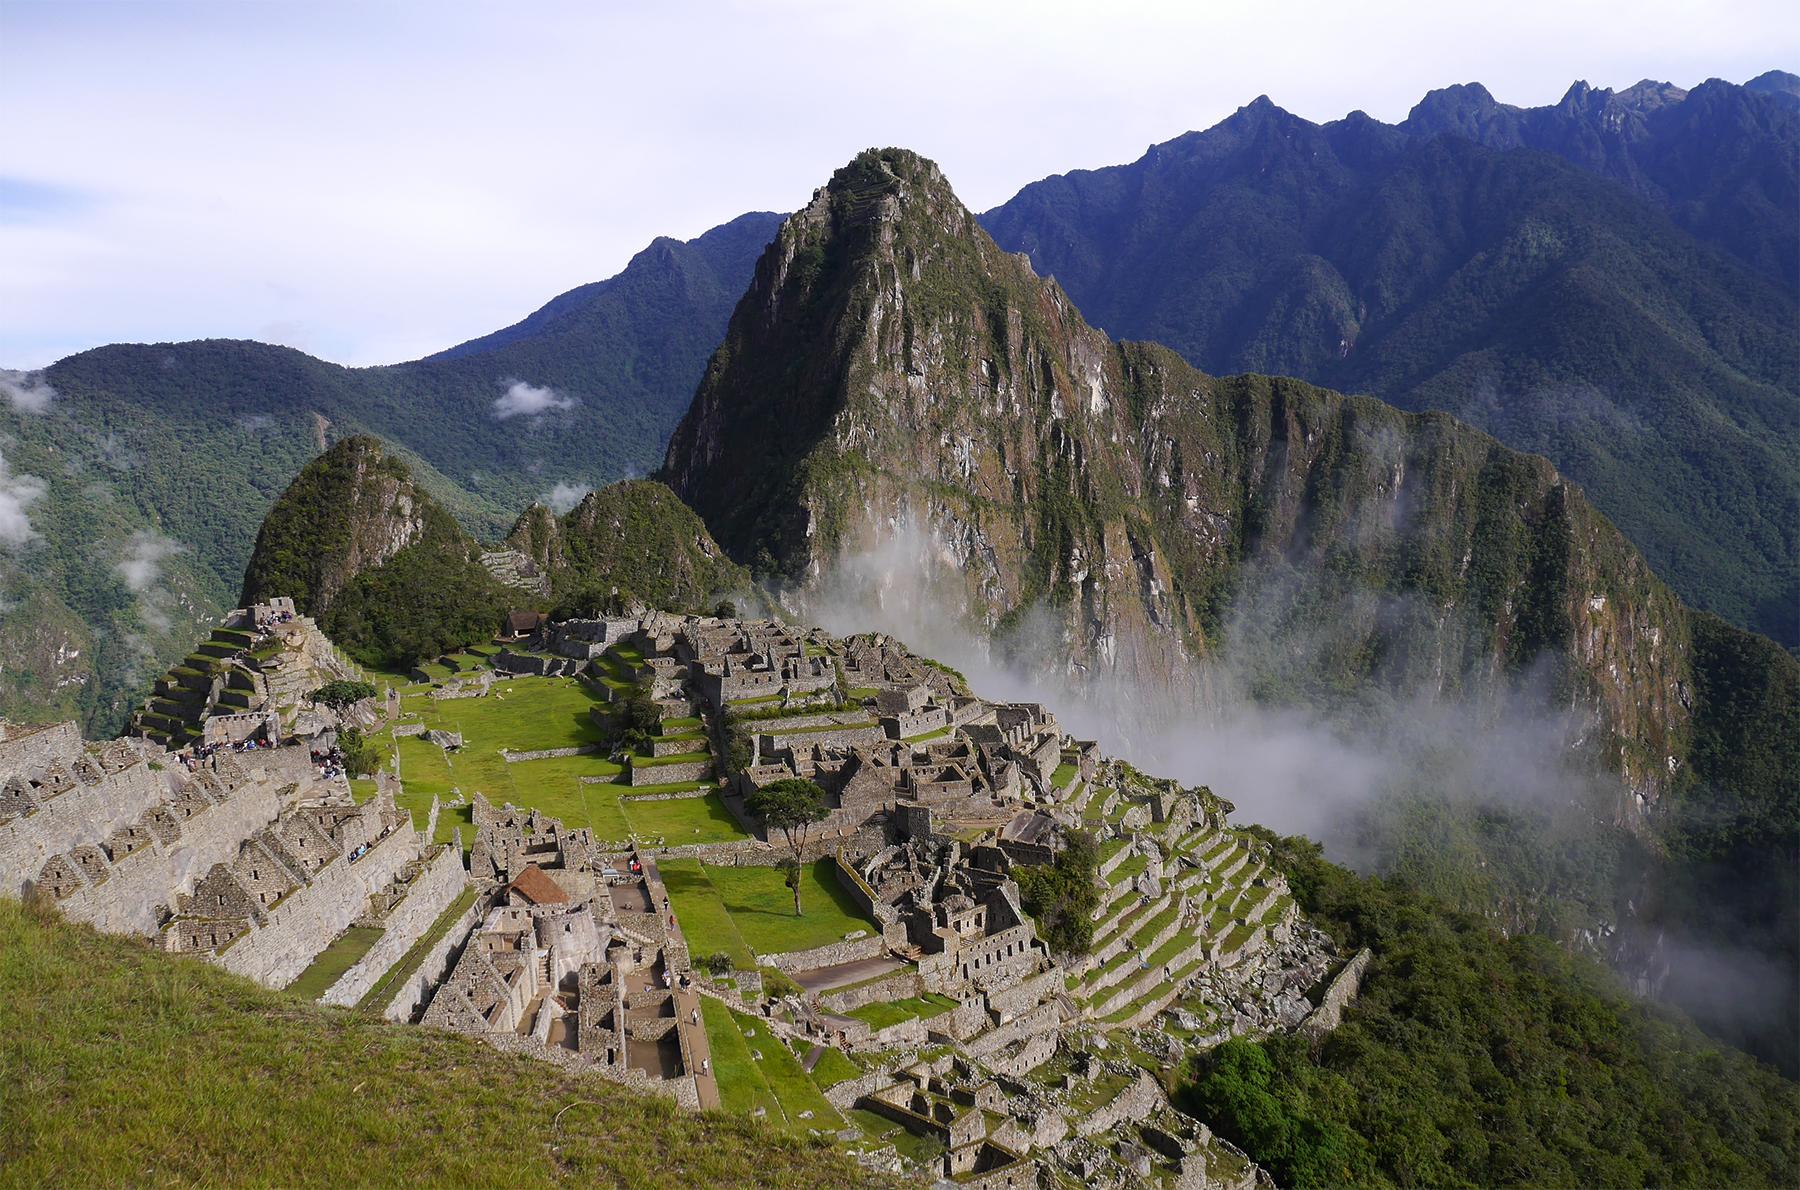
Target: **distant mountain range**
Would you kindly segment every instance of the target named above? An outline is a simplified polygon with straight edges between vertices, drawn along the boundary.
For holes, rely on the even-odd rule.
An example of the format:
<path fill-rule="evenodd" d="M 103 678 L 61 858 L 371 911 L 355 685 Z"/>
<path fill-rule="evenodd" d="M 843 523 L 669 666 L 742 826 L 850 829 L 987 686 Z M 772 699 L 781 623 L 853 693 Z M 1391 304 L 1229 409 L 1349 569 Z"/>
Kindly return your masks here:
<path fill-rule="evenodd" d="M 780 221 L 778 214 L 747 214 L 686 243 L 659 238 L 615 277 L 565 293 L 517 325 L 417 362 L 366 369 L 343 368 L 286 348 L 236 340 L 107 347 L 78 354 L 9 384 L 33 395 L 26 401 L 0 399 L 0 495 L 21 492 L 28 535 L 0 543 L 0 713 L 23 718 L 75 715 L 96 735 L 121 727 L 153 674 L 190 649 L 196 632 L 234 605 L 260 522 L 276 497 L 327 443 L 357 434 L 377 434 L 409 464 L 419 483 L 471 530 L 490 542 L 504 534 L 525 505 L 540 498 L 567 508 L 588 488 L 655 467 L 758 254 Z"/>
<path fill-rule="evenodd" d="M 1473 85 L 1434 92 L 1398 127 L 1355 116 L 1316 127 L 1260 101 L 1210 131 L 1177 138 L 1132 165 L 1044 180 L 981 219 L 1004 247 L 1027 250 L 1098 327 L 1167 344 L 1208 372 L 1281 372 L 1417 408 L 1446 408 L 1522 449 L 1541 451 L 1581 485 L 1687 600 L 1795 645 L 1800 472 L 1793 328 L 1796 312 L 1795 77 L 1774 72 L 1743 86 L 1642 84 L 1617 94 L 1577 85 L 1555 108 L 1512 109 Z M 279 492 L 323 445 L 358 432 L 379 435 L 471 533 L 492 542 L 534 498 L 568 507 L 585 488 L 653 468 L 780 216 L 752 213 L 686 243 L 658 239 L 616 277 L 568 292 L 516 325 L 411 364 L 350 370 L 267 344 L 222 341 L 101 347 L 9 384 L 54 388 L 54 400 L 0 401 L 0 493 L 20 501 L 30 536 L 0 540 L 0 711 L 21 717 L 75 712 L 96 732 L 121 725 L 143 682 L 187 648 L 194 630 L 231 602 L 259 520 Z"/>
<path fill-rule="evenodd" d="M 1529 110 L 1499 104 L 1478 83 L 1432 92 L 1395 127 L 1358 114 L 1317 126 L 1260 99 L 1213 128 L 1155 146 L 1134 164 L 1072 173 L 1034 183 L 982 219 L 1001 246 L 1028 254 L 1039 273 L 1054 276 L 1090 320 L 1114 335 L 1163 342 L 1206 371 L 1284 373 L 1346 391 L 1371 392 L 1406 409 L 1445 409 L 1516 447 L 1546 455 L 1585 489 L 1686 599 L 1792 646 L 1800 642 L 1800 312 L 1800 79 L 1774 71 L 1742 87 L 1714 80 L 1688 91 L 1648 81 L 1616 94 L 1577 83 L 1557 105 Z"/>

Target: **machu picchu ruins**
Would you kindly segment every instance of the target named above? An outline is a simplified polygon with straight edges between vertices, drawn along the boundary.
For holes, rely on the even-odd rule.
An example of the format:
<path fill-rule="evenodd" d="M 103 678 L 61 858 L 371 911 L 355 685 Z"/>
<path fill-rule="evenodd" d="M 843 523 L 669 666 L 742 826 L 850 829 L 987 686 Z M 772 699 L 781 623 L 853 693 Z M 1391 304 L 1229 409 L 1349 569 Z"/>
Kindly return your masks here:
<path fill-rule="evenodd" d="M 873 1169 L 970 1185 L 1255 1185 L 1261 1171 L 1170 1102 L 1160 1075 L 1189 1052 L 1241 1033 L 1328 1028 L 1337 1018 L 1310 999 L 1346 959 L 1304 919 L 1256 837 L 1235 830 L 1219 797 L 1148 776 L 1065 731 L 1048 706 L 987 701 L 956 672 L 879 633 L 842 637 L 769 619 L 671 614 L 641 607 L 613 617 L 555 621 L 536 613 L 510 615 L 491 641 L 390 676 L 364 672 L 283 599 L 241 610 L 163 681 L 126 738 L 91 745 L 69 725 L 7 729 L 0 741 L 0 866 L 10 894 L 49 900 L 65 915 L 326 1003 L 462 1034 L 698 1107 L 740 1111 L 838 1143 Z M 1021 874 L 1063 862 L 1071 847 L 1090 858 L 1095 892 L 1077 951 L 1059 951 L 1034 917 Z M 797 831 L 763 820 L 764 794 L 799 787 L 817 799 Z M 1336 1007 L 1355 990 L 1355 970 L 1329 987 Z"/>

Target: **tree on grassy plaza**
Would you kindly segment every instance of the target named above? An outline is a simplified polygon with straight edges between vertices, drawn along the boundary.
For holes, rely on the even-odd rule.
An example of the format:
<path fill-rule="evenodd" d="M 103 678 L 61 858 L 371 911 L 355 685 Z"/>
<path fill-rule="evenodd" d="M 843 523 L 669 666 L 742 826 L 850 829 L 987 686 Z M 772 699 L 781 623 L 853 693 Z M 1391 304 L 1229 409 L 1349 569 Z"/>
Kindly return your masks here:
<path fill-rule="evenodd" d="M 375 772 L 383 762 L 383 753 L 377 745 L 366 739 L 361 730 L 354 727 L 346 727 L 338 733 L 337 748 L 342 758 L 346 772 L 352 776 L 364 776 Z"/>
<path fill-rule="evenodd" d="M 801 906 L 800 899 L 802 879 L 802 866 L 796 857 L 784 857 L 779 866 L 784 876 L 784 883 L 791 891 L 795 899 L 795 909 L 796 915 L 801 915 Z"/>
<path fill-rule="evenodd" d="M 1064 846 L 1051 864 L 1021 865 L 1013 870 L 1024 908 L 1035 918 L 1040 935 L 1059 953 L 1074 955 L 1085 954 L 1092 944 L 1093 926 L 1092 914 L 1099 904 L 1099 847 L 1092 833 L 1077 829 L 1066 834 Z"/>
<path fill-rule="evenodd" d="M 787 882 L 794 895 L 796 916 L 802 914 L 801 898 L 800 859 L 810 827 L 825 818 L 828 812 L 824 791 L 813 781 L 800 778 L 787 778 L 773 783 L 751 794 L 746 800 L 747 808 L 762 819 L 770 829 L 782 832 L 792 852 Z"/>
<path fill-rule="evenodd" d="M 660 714 L 646 684 L 637 681 L 621 694 L 612 714 L 613 735 L 612 743 L 616 751 L 647 752 L 660 725 Z"/>
<path fill-rule="evenodd" d="M 364 699 L 373 697 L 377 690 L 372 684 L 362 681 L 334 680 L 312 691 L 308 697 L 311 703 L 325 705 L 335 710 L 340 710 Z"/>

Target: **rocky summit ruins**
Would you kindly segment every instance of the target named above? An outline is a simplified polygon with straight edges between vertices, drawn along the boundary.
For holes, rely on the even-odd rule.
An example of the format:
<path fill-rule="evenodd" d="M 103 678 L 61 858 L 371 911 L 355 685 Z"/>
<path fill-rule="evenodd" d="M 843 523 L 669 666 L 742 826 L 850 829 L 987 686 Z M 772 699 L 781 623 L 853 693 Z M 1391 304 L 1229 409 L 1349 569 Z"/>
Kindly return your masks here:
<path fill-rule="evenodd" d="M 85 742 L 73 726 L 6 727 L 0 738 L 0 870 L 7 893 L 52 903 L 65 915 L 320 1001 L 462 1034 L 704 1108 L 744 1112 L 842 1146 L 872 1169 L 966 1185 L 1258 1185 L 1268 1178 L 1240 1152 L 1170 1104 L 1162 1076 L 1188 1053 L 1239 1033 L 1331 1029 L 1364 966 L 1304 920 L 1257 837 L 1233 829 L 1219 797 L 1148 776 L 1064 731 L 1046 706 L 985 700 L 954 671 L 880 634 L 841 638 L 772 620 L 634 612 L 571 622 L 515 614 L 495 641 L 386 680 L 362 672 L 285 599 L 240 610 L 159 684 L 125 739 Z M 1080 858 L 1089 865 L 1075 929 L 1047 930 L 1040 874 Z M 801 814 L 773 810 L 771 794 L 798 789 L 814 800 Z"/>

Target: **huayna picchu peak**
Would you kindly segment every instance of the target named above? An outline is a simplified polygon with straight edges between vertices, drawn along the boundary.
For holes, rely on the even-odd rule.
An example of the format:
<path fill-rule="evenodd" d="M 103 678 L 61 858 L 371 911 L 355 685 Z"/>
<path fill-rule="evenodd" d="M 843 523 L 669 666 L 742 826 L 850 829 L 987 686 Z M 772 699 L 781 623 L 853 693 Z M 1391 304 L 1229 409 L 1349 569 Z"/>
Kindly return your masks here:
<path fill-rule="evenodd" d="M 1492 727 L 1522 689 L 1548 711 L 1573 712 L 1560 743 L 1607 776 L 1588 813 L 1596 839 L 1620 829 L 1681 860 L 1650 885 L 1672 889 L 1740 865 L 1769 886 L 1791 888 L 1790 842 L 1754 830 L 1729 843 L 1704 823 L 1725 803 L 1770 826 L 1781 820 L 1792 749 L 1770 768 L 1719 747 L 1732 689 L 1745 680 L 1768 692 L 1776 722 L 1793 717 L 1797 664 L 1776 647 L 1685 608 L 1606 518 L 1543 459 L 1518 453 L 1442 414 L 1413 414 L 1280 377 L 1208 377 L 1160 346 L 1112 342 L 1084 322 L 1060 288 L 993 244 L 932 163 L 905 151 L 863 153 L 787 222 L 764 256 L 670 448 L 664 475 L 738 562 L 801 593 L 832 589 L 845 561 L 908 549 L 898 568 L 909 588 L 930 589 L 1013 661 L 1106 694 L 1118 715 L 1172 723 L 1243 696 L 1346 714 L 1378 697 L 1469 705 Z M 1589 929 L 1624 930 L 1607 945 L 1639 964 L 1640 931 L 1697 929 L 1689 892 L 1657 900 L 1661 921 L 1611 904 L 1646 896 L 1619 888 L 1585 910 Z"/>

